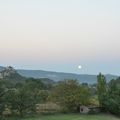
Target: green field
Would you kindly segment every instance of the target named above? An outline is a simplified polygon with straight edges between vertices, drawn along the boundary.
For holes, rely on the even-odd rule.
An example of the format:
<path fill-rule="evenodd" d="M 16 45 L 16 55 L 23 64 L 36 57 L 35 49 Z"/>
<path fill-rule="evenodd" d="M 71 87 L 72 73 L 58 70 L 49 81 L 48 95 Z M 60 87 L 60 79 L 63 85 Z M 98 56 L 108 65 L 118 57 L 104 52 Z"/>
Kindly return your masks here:
<path fill-rule="evenodd" d="M 96 115 L 86 115 L 72 114 L 65 114 L 63 115 L 44 115 L 28 118 L 24 118 L 21 119 L 19 118 L 20 119 L 16 118 L 6 119 L 8 120 L 120 120 L 120 118 L 114 117 L 116 116 L 108 115 L 102 115 L 104 114 Z"/>

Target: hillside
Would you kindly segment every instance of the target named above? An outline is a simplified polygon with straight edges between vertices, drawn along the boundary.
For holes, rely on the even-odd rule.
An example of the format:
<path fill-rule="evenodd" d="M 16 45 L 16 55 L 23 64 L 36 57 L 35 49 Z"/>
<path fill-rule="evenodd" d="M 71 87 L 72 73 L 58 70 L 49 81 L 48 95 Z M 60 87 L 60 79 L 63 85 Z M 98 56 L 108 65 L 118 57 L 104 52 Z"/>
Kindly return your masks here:
<path fill-rule="evenodd" d="M 26 77 L 18 73 L 19 72 L 12 67 L 10 66 L 6 67 L 0 67 L 1 68 L 0 73 L 0 80 L 4 81 L 4 82 L 19 83 L 23 83 L 28 80 L 34 81 L 32 80 L 36 81 L 34 80 L 39 81 L 40 81 L 45 84 L 48 85 L 56 83 L 52 80 L 48 78 L 40 78 Z"/>
<path fill-rule="evenodd" d="M 19 74 L 20 74 L 27 77 L 42 78 L 47 78 L 51 79 L 55 81 L 58 81 L 66 79 L 76 79 L 80 81 L 82 83 L 87 83 L 92 84 L 97 82 L 97 75 L 80 74 L 67 73 L 57 72 L 46 71 L 40 70 L 17 70 Z M 111 81 L 109 80 L 114 79 L 118 77 L 118 76 L 107 74 L 106 76 L 105 74 L 107 81 Z"/>

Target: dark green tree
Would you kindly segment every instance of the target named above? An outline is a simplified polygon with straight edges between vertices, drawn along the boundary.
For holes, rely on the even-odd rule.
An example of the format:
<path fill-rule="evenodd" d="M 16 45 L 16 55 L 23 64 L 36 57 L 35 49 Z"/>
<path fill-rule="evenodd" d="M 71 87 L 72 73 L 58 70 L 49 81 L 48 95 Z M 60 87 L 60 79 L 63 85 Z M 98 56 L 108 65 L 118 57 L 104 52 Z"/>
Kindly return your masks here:
<path fill-rule="evenodd" d="M 0 119 L 4 118 L 3 117 L 3 112 L 5 109 L 5 101 L 4 97 L 8 89 L 6 87 L 3 81 L 0 81 Z"/>
<path fill-rule="evenodd" d="M 100 73 L 97 77 L 98 83 L 97 90 L 99 103 L 100 105 L 100 107 L 104 107 L 104 103 L 107 89 L 107 86 L 105 76 Z"/>
<path fill-rule="evenodd" d="M 105 102 L 105 108 L 109 111 L 114 114 L 120 115 L 120 78 L 116 79 L 118 80 L 111 80 L 108 86 L 107 99 Z"/>

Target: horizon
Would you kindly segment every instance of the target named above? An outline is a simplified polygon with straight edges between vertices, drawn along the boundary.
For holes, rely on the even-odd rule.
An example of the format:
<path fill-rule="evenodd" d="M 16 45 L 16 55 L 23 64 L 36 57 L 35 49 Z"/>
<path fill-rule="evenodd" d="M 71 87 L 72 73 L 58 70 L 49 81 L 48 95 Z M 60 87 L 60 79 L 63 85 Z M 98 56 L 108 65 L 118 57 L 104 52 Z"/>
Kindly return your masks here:
<path fill-rule="evenodd" d="M 83 75 L 97 75 L 101 73 L 105 75 L 112 75 L 119 76 L 119 73 L 118 75 L 116 74 L 104 73 L 100 72 L 96 74 L 82 73 L 71 72 L 57 71 L 51 70 L 37 69 L 32 69 L 28 68 L 30 69 L 24 68 L 16 68 L 13 66 L 1 66 L 0 64 L 0 67 L 6 68 L 7 67 L 11 67 L 15 69 L 15 70 L 19 70 L 32 71 L 41 71 L 50 72 L 63 73 L 70 74 Z"/>
<path fill-rule="evenodd" d="M 1 17 L 0 22 L 0 33 L 1 31 L 0 40 L 0 65 L 5 66 L 9 65 L 15 68 L 21 69 L 40 70 L 62 72 L 66 73 L 87 74 L 97 74 L 101 72 L 104 74 L 108 74 L 119 75 L 120 73 L 120 46 L 119 48 L 120 42 L 120 0 L 106 0 L 102 1 L 90 0 L 92 1 L 84 0 L 60 0 L 62 1 L 50 0 L 39 1 L 33 0 L 23 0 L 19 1 L 13 0 L 5 0 L 0 2 L 0 13 Z"/>

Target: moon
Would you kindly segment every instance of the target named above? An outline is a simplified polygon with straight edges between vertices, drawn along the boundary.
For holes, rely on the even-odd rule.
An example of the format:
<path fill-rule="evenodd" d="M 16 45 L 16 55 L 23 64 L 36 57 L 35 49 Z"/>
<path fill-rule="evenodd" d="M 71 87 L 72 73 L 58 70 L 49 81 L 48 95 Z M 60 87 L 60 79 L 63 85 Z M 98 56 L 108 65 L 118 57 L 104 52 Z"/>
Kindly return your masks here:
<path fill-rule="evenodd" d="M 82 69 L 82 66 L 80 65 L 79 64 L 78 69 Z"/>

